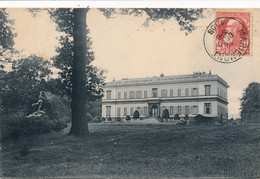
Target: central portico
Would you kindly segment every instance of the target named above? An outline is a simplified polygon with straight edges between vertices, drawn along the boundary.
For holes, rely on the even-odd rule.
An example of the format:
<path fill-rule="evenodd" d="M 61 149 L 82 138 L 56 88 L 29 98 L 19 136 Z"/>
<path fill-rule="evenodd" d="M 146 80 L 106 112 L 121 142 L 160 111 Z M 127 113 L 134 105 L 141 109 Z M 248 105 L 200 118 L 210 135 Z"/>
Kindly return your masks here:
<path fill-rule="evenodd" d="M 160 101 L 158 100 L 149 100 L 148 98 L 148 103 L 149 117 L 151 116 L 155 117 L 160 116 Z"/>

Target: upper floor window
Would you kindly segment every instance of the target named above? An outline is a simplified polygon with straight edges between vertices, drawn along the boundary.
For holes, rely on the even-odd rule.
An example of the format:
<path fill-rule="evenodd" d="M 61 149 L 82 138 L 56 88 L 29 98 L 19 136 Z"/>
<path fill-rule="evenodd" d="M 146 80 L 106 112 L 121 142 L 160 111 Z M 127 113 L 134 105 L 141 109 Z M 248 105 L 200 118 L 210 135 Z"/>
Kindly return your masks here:
<path fill-rule="evenodd" d="M 130 91 L 129 96 L 129 98 L 133 99 L 134 97 L 135 99 L 135 92 L 134 91 Z"/>
<path fill-rule="evenodd" d="M 118 92 L 118 99 L 121 99 L 121 92 Z"/>
<path fill-rule="evenodd" d="M 207 114 L 211 114 L 211 103 L 205 103 L 204 106 L 204 113 Z"/>
<path fill-rule="evenodd" d="M 127 92 L 124 92 L 124 98 L 127 99 Z"/>
<path fill-rule="evenodd" d="M 111 99 L 111 90 L 108 90 L 107 93 L 107 99 Z"/>
<path fill-rule="evenodd" d="M 170 89 L 170 97 L 173 97 L 173 89 Z"/>
<path fill-rule="evenodd" d="M 147 98 L 147 91 L 144 91 L 144 98 Z"/>
<path fill-rule="evenodd" d="M 136 94 L 136 98 L 141 98 L 142 96 L 142 92 L 141 91 L 137 91 Z"/>
<path fill-rule="evenodd" d="M 181 96 L 181 89 L 178 89 L 178 96 Z"/>
<path fill-rule="evenodd" d="M 211 85 L 205 85 L 205 94 L 206 96 L 210 96 L 211 94 Z"/>
<path fill-rule="evenodd" d="M 189 96 L 189 89 L 187 87 L 185 90 L 185 96 Z"/>
<path fill-rule="evenodd" d="M 168 90 L 165 89 L 161 90 L 161 97 L 167 97 L 167 91 Z"/>
<path fill-rule="evenodd" d="M 152 88 L 152 97 L 158 97 L 158 88 Z"/>
<path fill-rule="evenodd" d="M 199 95 L 198 94 L 198 88 L 192 88 L 192 93 L 191 91 L 192 95 L 193 96 Z"/>

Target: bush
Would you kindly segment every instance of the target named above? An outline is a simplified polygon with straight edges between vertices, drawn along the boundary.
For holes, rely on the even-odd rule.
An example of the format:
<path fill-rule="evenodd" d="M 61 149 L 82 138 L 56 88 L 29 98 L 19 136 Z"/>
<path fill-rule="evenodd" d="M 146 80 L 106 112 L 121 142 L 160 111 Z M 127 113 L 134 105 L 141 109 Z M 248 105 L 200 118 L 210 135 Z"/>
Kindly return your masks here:
<path fill-rule="evenodd" d="M 169 114 L 169 110 L 168 109 L 164 109 L 163 111 L 162 118 L 165 119 L 169 119 L 170 118 Z"/>
<path fill-rule="evenodd" d="M 132 119 L 131 118 L 128 114 L 126 117 L 127 122 L 128 121 Z"/>
<path fill-rule="evenodd" d="M 108 121 L 110 121 L 111 123 L 112 119 L 111 117 L 110 117 L 108 117 Z"/>
<path fill-rule="evenodd" d="M 175 119 L 173 120 L 180 120 L 180 118 L 178 114 L 175 114 L 173 118 Z"/>
<path fill-rule="evenodd" d="M 17 113 L 10 115 L 3 118 L 1 122 L 1 135 L 2 139 L 17 138 L 21 136 L 30 136 L 34 134 L 41 134 L 50 132 L 52 130 L 59 131 L 67 126 L 67 123 L 61 120 L 55 120 L 57 119 L 52 120 L 45 114 L 44 114 L 40 116 L 34 116 L 26 117 L 21 113 Z"/>
<path fill-rule="evenodd" d="M 133 119 L 138 119 L 139 117 L 139 112 L 140 111 L 136 110 L 133 115 Z"/>
<path fill-rule="evenodd" d="M 119 122 L 121 122 L 121 118 L 119 117 L 118 117 L 115 119 Z"/>
<path fill-rule="evenodd" d="M 106 118 L 104 117 L 102 117 L 102 122 L 105 122 L 106 120 Z"/>
<path fill-rule="evenodd" d="M 94 123 L 98 123 L 102 122 L 100 118 L 96 117 L 94 117 L 91 122 Z"/>

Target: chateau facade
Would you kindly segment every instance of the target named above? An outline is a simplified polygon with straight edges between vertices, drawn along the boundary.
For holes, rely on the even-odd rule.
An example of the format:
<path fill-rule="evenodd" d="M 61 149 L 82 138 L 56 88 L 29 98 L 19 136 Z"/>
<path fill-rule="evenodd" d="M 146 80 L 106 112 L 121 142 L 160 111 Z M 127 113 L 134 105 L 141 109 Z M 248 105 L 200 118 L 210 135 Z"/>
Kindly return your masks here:
<path fill-rule="evenodd" d="M 190 118 L 200 114 L 206 117 L 216 117 L 221 115 L 227 118 L 228 114 L 227 104 L 228 106 L 227 93 L 228 86 L 227 82 L 217 75 L 212 75 L 210 71 L 208 74 L 204 72 L 202 73 L 196 73 L 187 75 L 165 76 L 162 74 L 158 77 L 154 77 L 130 79 L 124 79 L 107 83 L 104 88 L 104 95 L 102 99 L 102 117 L 107 118 L 114 118 L 118 117 L 125 118 L 128 114 L 132 117 L 135 110 L 139 110 L 140 117 L 162 116 L 163 110 L 168 109 L 171 118 L 177 113 L 181 118 L 188 114 Z"/>

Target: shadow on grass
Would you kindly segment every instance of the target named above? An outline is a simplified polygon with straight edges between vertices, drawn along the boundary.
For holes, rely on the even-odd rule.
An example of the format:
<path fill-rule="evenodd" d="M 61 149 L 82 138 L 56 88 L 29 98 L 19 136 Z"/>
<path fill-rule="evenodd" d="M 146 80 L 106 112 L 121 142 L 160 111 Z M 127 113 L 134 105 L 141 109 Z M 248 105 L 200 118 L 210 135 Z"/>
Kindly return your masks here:
<path fill-rule="evenodd" d="M 260 137 L 259 126 L 184 126 L 162 125 L 135 125 L 113 124 L 90 124 L 89 128 L 91 132 L 89 136 L 85 138 L 79 138 L 72 136 L 68 136 L 66 132 L 60 133 L 53 132 L 48 134 L 34 136 L 30 138 L 23 138 L 16 141 L 9 141 L 3 147 L 1 153 L 1 176 L 38 177 L 123 177 L 150 177 L 154 178 L 165 177 L 242 177 L 260 176 L 260 160 L 259 145 Z M 28 151 L 23 153 L 24 147 Z"/>

